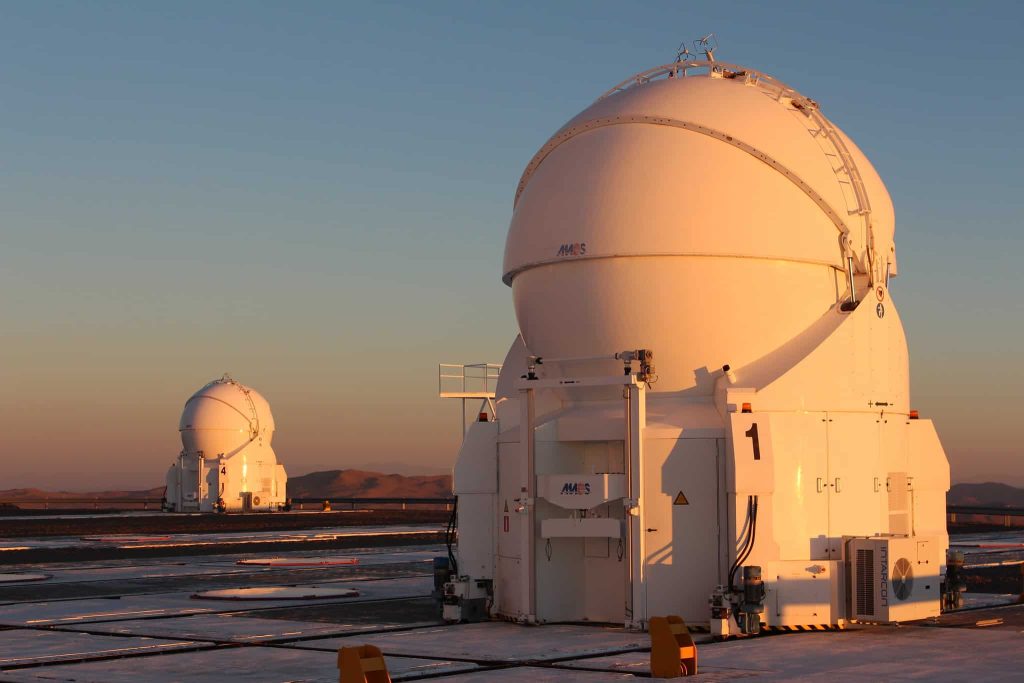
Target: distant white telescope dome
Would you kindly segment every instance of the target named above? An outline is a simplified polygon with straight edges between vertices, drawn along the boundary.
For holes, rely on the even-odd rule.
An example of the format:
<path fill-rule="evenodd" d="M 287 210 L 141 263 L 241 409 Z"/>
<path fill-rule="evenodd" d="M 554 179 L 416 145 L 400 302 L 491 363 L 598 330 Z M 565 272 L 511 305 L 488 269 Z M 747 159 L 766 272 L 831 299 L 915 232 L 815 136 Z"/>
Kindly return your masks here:
<path fill-rule="evenodd" d="M 190 452 L 201 452 L 207 457 L 230 456 L 254 442 L 269 446 L 274 432 L 274 422 L 269 403 L 259 392 L 225 375 L 220 379 L 208 383 L 192 395 L 186 402 L 180 420 L 179 426 L 183 447 Z"/>
<path fill-rule="evenodd" d="M 271 445 L 275 424 L 268 402 L 260 393 L 225 374 L 222 378 L 206 384 L 186 401 L 179 423 L 179 430 L 183 448 L 167 473 L 166 505 L 169 510 L 181 512 L 241 512 L 274 511 L 287 506 L 286 488 L 287 476 L 285 469 L 278 461 Z"/>
<path fill-rule="evenodd" d="M 631 79 L 570 120 L 541 148 L 522 175 L 506 245 L 502 278 L 511 286 L 520 331 L 531 354 L 556 358 L 596 356 L 618 349 L 655 348 L 659 392 L 710 386 L 711 374 L 727 363 L 739 368 L 784 345 L 850 294 L 847 269 L 852 256 L 858 300 L 876 282 L 896 273 L 893 206 L 885 186 L 861 150 L 818 111 L 816 103 L 772 79 L 734 67 L 703 75 L 664 77 L 668 65 Z"/>

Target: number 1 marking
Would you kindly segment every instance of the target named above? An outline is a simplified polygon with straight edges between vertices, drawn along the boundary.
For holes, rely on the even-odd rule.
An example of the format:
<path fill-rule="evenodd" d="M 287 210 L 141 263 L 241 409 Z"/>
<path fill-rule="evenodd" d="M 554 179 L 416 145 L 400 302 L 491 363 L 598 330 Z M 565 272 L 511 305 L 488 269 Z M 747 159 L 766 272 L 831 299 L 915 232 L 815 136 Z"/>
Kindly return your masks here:
<path fill-rule="evenodd" d="M 745 432 L 745 436 L 752 438 L 754 460 L 761 460 L 760 454 L 758 430 L 757 424 L 753 423 L 750 429 Z"/>

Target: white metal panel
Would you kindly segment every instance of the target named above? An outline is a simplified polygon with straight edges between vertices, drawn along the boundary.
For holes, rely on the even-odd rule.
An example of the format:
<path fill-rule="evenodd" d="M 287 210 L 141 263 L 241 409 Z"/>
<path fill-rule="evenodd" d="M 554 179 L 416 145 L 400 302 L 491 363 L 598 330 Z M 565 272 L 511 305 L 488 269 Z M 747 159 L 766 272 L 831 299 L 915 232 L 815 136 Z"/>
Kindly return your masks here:
<path fill-rule="evenodd" d="M 578 484 L 590 479 L 613 482 L 623 475 L 623 443 L 619 441 L 552 441 L 554 422 L 548 422 L 538 430 L 537 453 L 538 490 L 537 515 L 539 521 L 535 544 L 537 596 L 536 616 L 539 621 L 622 621 L 624 610 L 625 571 L 623 535 L 623 511 L 621 502 L 599 502 L 578 522 L 568 518 L 565 509 L 543 498 L 544 486 L 563 476 Z M 605 553 L 592 552 L 596 540 L 605 540 Z"/>
<path fill-rule="evenodd" d="M 494 577 L 494 565 L 496 549 L 496 502 L 498 487 L 498 473 L 497 469 L 498 447 L 497 443 L 498 425 L 494 422 L 473 422 L 467 432 L 454 469 L 453 486 L 458 499 L 458 536 L 459 540 L 457 553 L 460 575 L 467 575 L 476 579 L 490 579 Z"/>
<path fill-rule="evenodd" d="M 647 613 L 645 619 L 653 615 L 678 614 L 688 621 L 703 621 L 707 619 L 707 598 L 719 581 L 719 528 L 718 507 L 720 490 L 718 441 L 711 439 L 646 439 L 645 443 L 646 465 L 641 510 L 646 552 L 644 557 L 643 578 L 646 594 Z M 675 506 L 674 502 L 681 491 L 688 504 Z"/>
<path fill-rule="evenodd" d="M 618 540 L 622 538 L 623 528 L 622 520 L 616 519 L 589 517 L 587 518 L 550 518 L 542 520 L 540 534 L 542 538 L 610 538 Z"/>
<path fill-rule="evenodd" d="M 772 498 L 773 524 L 770 530 L 781 560 L 827 559 L 828 515 L 828 495 L 825 485 L 828 478 L 827 461 L 828 446 L 824 413 L 777 413 L 758 417 L 770 424 L 770 438 L 775 461 L 774 494 Z"/>
<path fill-rule="evenodd" d="M 845 617 L 845 592 L 840 589 L 845 584 L 841 579 L 842 562 L 836 561 L 820 561 L 795 560 L 770 562 L 765 565 L 763 577 L 767 592 L 765 622 L 773 626 L 820 625 L 835 624 Z"/>
<path fill-rule="evenodd" d="M 825 484 L 829 498 L 829 535 L 832 540 L 830 550 L 832 559 L 838 559 L 842 556 L 839 540 L 842 536 L 869 536 L 888 526 L 888 504 L 885 479 L 879 452 L 879 438 L 878 415 L 869 413 L 828 413 L 828 478 Z"/>
<path fill-rule="evenodd" d="M 497 494 L 497 444 L 498 424 L 494 422 L 473 422 L 467 431 L 454 467 L 453 488 L 455 494 L 480 493 Z"/>
<path fill-rule="evenodd" d="M 495 565 L 495 610 L 502 614 L 515 617 L 523 613 L 525 607 L 522 602 L 521 579 L 521 555 L 523 528 L 522 513 L 517 511 L 520 503 L 516 500 L 522 498 L 522 482 L 520 469 L 522 456 L 520 443 L 516 441 L 498 444 L 498 494 L 496 498 L 495 513 L 497 558 Z"/>
<path fill-rule="evenodd" d="M 520 558 L 522 528 L 520 519 L 521 513 L 517 511 L 522 494 L 521 489 L 522 485 L 519 473 L 521 455 L 519 442 L 500 444 L 498 450 L 498 493 L 496 501 L 497 549 L 499 557 Z"/>
<path fill-rule="evenodd" d="M 887 414 L 882 416 L 880 424 L 880 443 L 883 471 L 885 476 L 888 507 L 888 526 L 880 531 L 896 534 L 913 534 L 913 514 L 912 495 L 910 488 L 908 450 L 908 428 L 905 416 L 894 414 Z"/>
<path fill-rule="evenodd" d="M 945 519 L 946 494 L 950 486 L 950 473 L 948 461 L 933 424 L 930 420 L 915 419 L 908 421 L 908 470 L 911 480 L 914 532 L 919 535 L 928 535 L 940 538 L 947 538 Z"/>

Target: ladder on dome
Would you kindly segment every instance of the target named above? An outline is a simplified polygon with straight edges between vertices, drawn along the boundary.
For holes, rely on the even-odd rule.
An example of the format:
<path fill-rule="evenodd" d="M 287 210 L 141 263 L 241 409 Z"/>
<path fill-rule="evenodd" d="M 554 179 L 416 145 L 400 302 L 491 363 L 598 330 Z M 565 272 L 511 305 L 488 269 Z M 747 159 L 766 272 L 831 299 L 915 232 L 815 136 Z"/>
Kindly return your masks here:
<path fill-rule="evenodd" d="M 443 364 L 438 365 L 438 394 L 440 398 L 452 398 L 461 400 L 462 414 L 462 433 L 464 437 L 467 431 L 466 408 L 466 400 L 481 400 L 479 413 L 488 412 L 492 419 L 496 419 L 495 399 L 497 382 L 502 366 L 498 364 L 487 363 L 467 364 Z"/>

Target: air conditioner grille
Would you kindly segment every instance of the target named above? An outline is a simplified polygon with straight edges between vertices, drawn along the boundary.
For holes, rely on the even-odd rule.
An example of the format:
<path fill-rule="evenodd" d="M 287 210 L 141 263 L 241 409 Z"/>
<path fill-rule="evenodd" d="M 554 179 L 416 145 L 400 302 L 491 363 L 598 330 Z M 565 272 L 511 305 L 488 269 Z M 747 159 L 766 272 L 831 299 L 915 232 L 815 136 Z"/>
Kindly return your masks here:
<path fill-rule="evenodd" d="M 875 612 L 874 597 L 874 551 L 870 549 L 857 549 L 856 556 L 856 598 L 857 614 L 862 615 L 874 616 Z"/>

